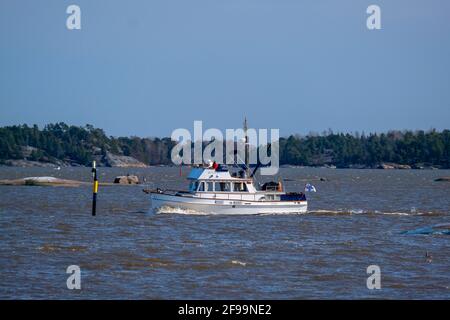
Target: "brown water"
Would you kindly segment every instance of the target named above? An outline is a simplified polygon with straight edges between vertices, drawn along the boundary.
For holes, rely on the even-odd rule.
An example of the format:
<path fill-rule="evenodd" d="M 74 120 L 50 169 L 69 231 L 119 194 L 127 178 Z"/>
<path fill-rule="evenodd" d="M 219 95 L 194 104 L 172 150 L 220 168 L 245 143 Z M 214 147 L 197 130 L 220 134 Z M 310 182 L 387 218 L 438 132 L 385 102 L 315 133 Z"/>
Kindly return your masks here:
<path fill-rule="evenodd" d="M 432 181 L 437 177 L 450 176 L 450 171 L 411 171 L 300 169 L 281 169 L 289 191 L 300 191 L 307 181 L 313 183 L 319 192 L 309 194 L 309 213 L 304 215 L 217 216 L 149 212 L 150 203 L 141 186 L 122 186 L 100 187 L 97 217 L 91 217 L 91 188 L 2 186 L 0 190 L 0 298 L 64 298 L 149 299 L 156 298 L 211 299 L 228 298 L 239 299 L 328 298 L 417 298 L 450 299 L 450 183 Z M 187 187 L 177 168 L 156 167 L 145 169 L 122 169 L 100 168 L 100 179 L 108 183 L 118 174 L 136 174 L 159 186 L 174 188 Z M 43 168 L 13 168 L 1 167 L 0 179 L 50 175 L 64 178 L 90 181 L 90 168 L 63 168 L 59 171 Z M 66 267 L 74 264 L 81 267 L 81 290 L 68 290 L 66 286 Z M 376 264 L 381 268 L 381 290 L 369 290 L 366 286 L 366 267 Z M 329 181 L 318 181 L 319 176 Z M 426 252 L 433 257 L 426 258 Z"/>

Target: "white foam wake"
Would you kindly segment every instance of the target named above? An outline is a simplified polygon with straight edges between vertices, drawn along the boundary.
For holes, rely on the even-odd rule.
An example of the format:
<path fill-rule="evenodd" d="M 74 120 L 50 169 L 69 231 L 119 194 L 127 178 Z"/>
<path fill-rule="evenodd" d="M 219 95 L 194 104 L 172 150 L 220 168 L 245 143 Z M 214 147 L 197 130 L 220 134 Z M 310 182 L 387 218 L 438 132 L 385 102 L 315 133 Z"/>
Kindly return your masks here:
<path fill-rule="evenodd" d="M 208 213 L 202 212 L 196 210 L 183 208 L 175 207 L 164 206 L 159 208 L 156 211 L 157 214 L 177 214 L 196 215 L 208 215 Z"/>

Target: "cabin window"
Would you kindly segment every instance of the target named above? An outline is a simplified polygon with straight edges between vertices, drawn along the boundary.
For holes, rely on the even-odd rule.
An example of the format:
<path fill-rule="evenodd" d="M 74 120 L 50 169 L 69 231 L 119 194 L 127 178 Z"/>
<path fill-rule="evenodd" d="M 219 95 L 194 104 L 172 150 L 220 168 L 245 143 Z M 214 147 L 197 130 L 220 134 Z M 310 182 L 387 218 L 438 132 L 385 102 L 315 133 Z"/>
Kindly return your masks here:
<path fill-rule="evenodd" d="M 229 192 L 231 189 L 231 184 L 228 182 L 215 182 L 215 191 L 218 192 Z"/>
<path fill-rule="evenodd" d="M 203 182 L 201 182 L 199 186 L 198 191 L 202 192 L 205 191 L 205 183 Z"/>
<path fill-rule="evenodd" d="M 234 186 L 233 191 L 238 192 L 248 192 L 247 184 L 243 182 L 236 182 L 232 185 Z"/>
<path fill-rule="evenodd" d="M 206 187 L 207 187 L 205 191 L 213 191 L 213 182 L 208 182 L 206 183 Z"/>

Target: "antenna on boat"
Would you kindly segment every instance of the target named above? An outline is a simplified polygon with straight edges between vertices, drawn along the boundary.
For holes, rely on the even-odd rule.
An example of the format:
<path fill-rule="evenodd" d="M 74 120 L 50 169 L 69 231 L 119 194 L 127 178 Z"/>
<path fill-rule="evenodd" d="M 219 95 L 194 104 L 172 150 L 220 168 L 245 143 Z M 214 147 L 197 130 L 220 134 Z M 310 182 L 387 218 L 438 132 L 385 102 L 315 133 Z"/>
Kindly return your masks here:
<path fill-rule="evenodd" d="M 257 171 L 260 167 L 261 165 L 261 163 L 258 158 L 258 162 L 257 164 L 254 168 L 250 176 L 250 178 L 253 178 L 255 175 Z M 267 146 L 267 153 L 271 152 L 271 143 L 268 143 Z"/>
<path fill-rule="evenodd" d="M 243 130 L 244 128 L 245 142 L 245 167 L 246 177 L 249 177 L 250 175 L 249 162 L 249 141 L 247 131 L 248 131 L 247 120 L 245 116 L 244 119 L 244 125 Z"/>

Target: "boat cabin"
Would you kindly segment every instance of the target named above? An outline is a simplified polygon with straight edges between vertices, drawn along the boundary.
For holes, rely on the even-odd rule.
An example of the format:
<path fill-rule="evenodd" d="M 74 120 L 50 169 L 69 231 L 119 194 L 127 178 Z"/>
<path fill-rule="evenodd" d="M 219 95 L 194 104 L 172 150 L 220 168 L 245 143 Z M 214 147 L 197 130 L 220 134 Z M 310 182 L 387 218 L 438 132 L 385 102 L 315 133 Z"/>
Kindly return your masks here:
<path fill-rule="evenodd" d="M 279 200 L 280 195 L 284 193 L 277 189 L 266 190 L 258 191 L 253 182 L 253 179 L 245 177 L 240 177 L 230 174 L 229 169 L 199 168 L 193 168 L 188 176 L 188 180 L 190 180 L 189 189 L 189 193 L 195 194 L 193 196 L 204 198 L 227 199 L 244 200 L 253 201 L 270 200 L 268 201 Z"/>

